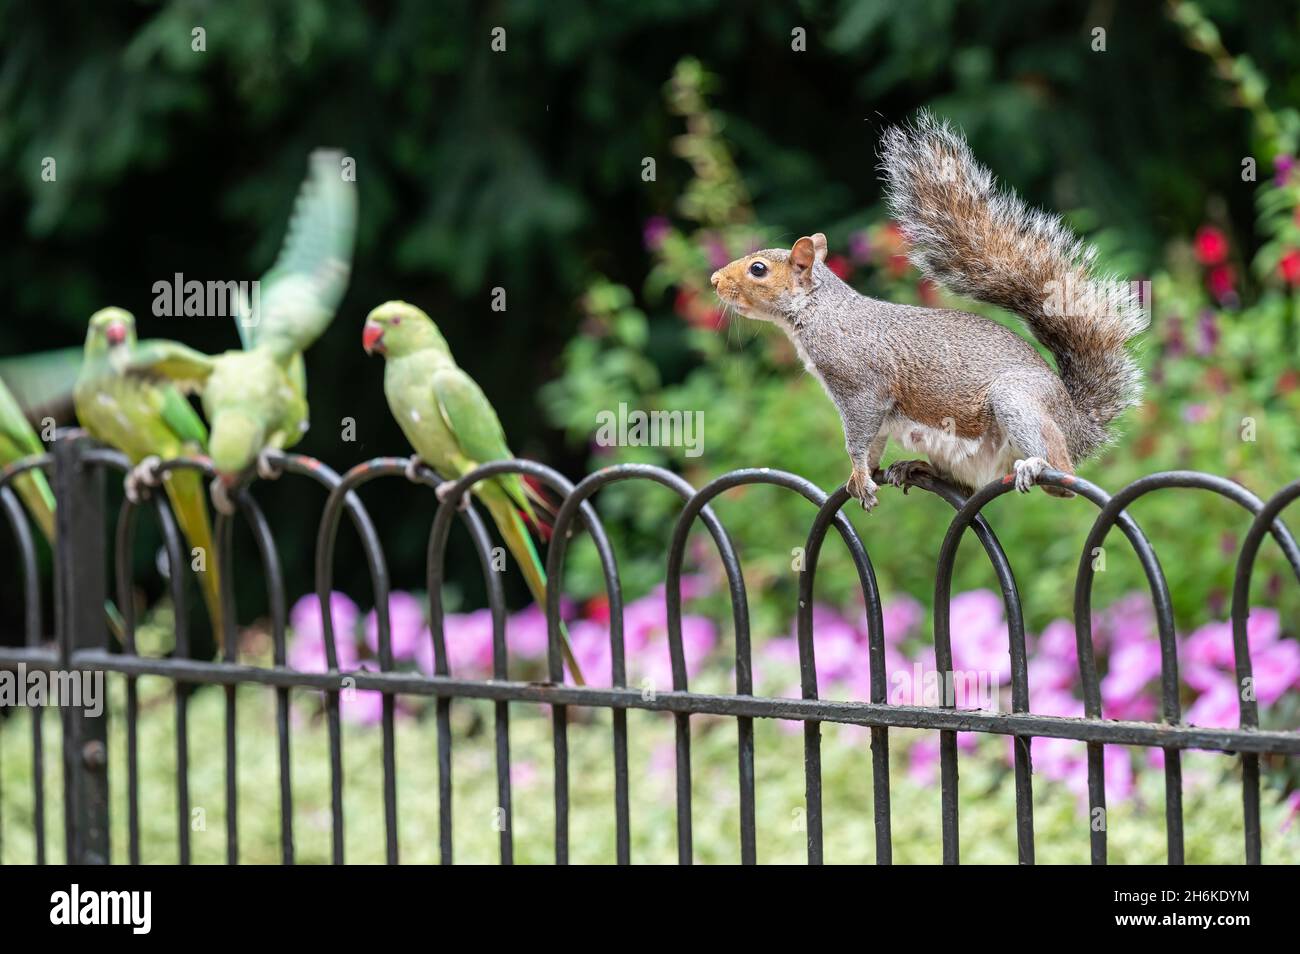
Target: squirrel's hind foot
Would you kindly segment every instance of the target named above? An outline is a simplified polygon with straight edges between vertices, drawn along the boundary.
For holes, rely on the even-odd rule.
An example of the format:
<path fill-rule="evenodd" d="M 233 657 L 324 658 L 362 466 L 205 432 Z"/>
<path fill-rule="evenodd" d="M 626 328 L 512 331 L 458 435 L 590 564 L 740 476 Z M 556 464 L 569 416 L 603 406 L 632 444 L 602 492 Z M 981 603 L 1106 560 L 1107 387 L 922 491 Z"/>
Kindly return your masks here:
<path fill-rule="evenodd" d="M 906 494 L 915 481 L 916 477 L 937 478 L 937 474 L 927 460 L 913 460 L 897 461 L 892 464 L 884 471 L 883 478 L 886 483 L 899 488 Z"/>

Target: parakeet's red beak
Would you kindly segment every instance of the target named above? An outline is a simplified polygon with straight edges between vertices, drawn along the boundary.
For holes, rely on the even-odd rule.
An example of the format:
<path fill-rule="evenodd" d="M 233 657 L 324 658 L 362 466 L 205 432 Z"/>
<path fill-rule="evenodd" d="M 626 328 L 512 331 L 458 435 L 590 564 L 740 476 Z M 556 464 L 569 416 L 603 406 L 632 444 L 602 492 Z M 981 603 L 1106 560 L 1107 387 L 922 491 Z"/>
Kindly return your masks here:
<path fill-rule="evenodd" d="M 123 343 L 126 337 L 126 328 L 124 324 L 118 323 L 112 323 L 107 326 L 105 333 L 108 343 L 115 346 Z"/>
<path fill-rule="evenodd" d="M 376 349 L 382 353 L 383 349 L 381 340 L 384 332 L 383 326 L 375 322 L 367 321 L 363 328 L 363 347 L 366 353 L 371 355 Z"/>

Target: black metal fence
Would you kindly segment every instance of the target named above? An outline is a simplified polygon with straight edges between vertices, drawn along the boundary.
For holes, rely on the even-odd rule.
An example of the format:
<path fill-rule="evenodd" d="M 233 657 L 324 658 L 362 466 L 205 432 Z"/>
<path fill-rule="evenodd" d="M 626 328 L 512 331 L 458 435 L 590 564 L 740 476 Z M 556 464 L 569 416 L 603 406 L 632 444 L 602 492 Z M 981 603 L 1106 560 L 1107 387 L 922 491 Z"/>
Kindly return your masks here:
<path fill-rule="evenodd" d="M 227 858 L 238 862 L 236 686 L 259 683 L 276 689 L 282 860 L 294 862 L 289 689 L 316 689 L 324 695 L 331 769 L 333 860 L 344 862 L 343 768 L 339 694 L 347 687 L 382 692 L 383 786 L 387 860 L 399 861 L 394 705 L 397 694 L 434 697 L 437 735 L 440 858 L 452 862 L 451 706 L 457 698 L 493 700 L 501 861 L 512 861 L 509 703 L 526 701 L 553 707 L 555 861 L 567 862 L 569 845 L 568 706 L 605 708 L 612 713 L 617 860 L 630 861 L 627 709 L 669 710 L 675 718 L 677 847 L 680 862 L 692 861 L 691 716 L 731 716 L 737 722 L 740 853 L 744 863 L 756 861 L 753 719 L 803 721 L 808 861 L 822 861 L 820 722 L 850 723 L 870 727 L 876 860 L 891 862 L 889 729 L 931 729 L 939 732 L 943 860 L 958 862 L 958 732 L 993 733 L 1013 737 L 1018 855 L 1022 863 L 1034 862 L 1031 738 L 1082 740 L 1087 746 L 1092 862 L 1107 861 L 1103 759 L 1107 743 L 1164 750 L 1168 861 L 1181 864 L 1184 856 L 1181 751 L 1192 748 L 1229 753 L 1240 759 L 1246 862 L 1261 862 L 1260 755 L 1300 756 L 1300 733 L 1260 730 L 1253 694 L 1242 693 L 1237 730 L 1182 725 L 1174 625 L 1168 589 L 1157 555 L 1125 507 L 1152 490 L 1173 487 L 1208 489 L 1254 515 L 1237 557 L 1231 612 L 1237 680 L 1245 687 L 1253 677 L 1246 625 L 1252 571 L 1265 535 L 1272 534 L 1300 580 L 1300 548 L 1278 516 L 1300 493 L 1297 480 L 1265 502 L 1230 480 L 1198 472 L 1167 472 L 1141 478 L 1113 495 L 1080 478 L 1049 471 L 1040 482 L 1068 488 L 1100 508 L 1081 553 L 1075 588 L 1075 624 L 1085 718 L 1039 716 L 1030 712 L 1023 612 L 1010 562 L 980 510 L 1012 488 L 1008 478 L 966 497 L 947 484 L 921 479 L 916 485 L 941 497 L 956 510 L 943 542 L 936 573 L 933 627 L 937 669 L 952 674 L 948 603 L 956 551 L 967 528 L 979 539 L 998 578 L 1009 622 L 1012 712 L 958 710 L 949 698 L 939 706 L 887 705 L 882 605 L 867 548 L 841 510 L 849 499 L 843 487 L 829 495 L 798 475 L 764 468 L 733 471 L 698 489 L 664 468 L 633 464 L 604 468 L 575 485 L 547 466 L 521 459 L 490 463 L 455 482 L 438 506 L 428 546 L 427 570 L 435 671 L 432 677 L 393 671 L 388 604 L 389 579 L 380 539 L 355 490 L 378 478 L 405 477 L 407 458 L 377 458 L 340 475 L 316 459 L 283 453 L 274 459 L 283 474 L 315 481 L 328 491 L 316 544 L 315 585 L 322 604 L 328 672 L 299 672 L 285 665 L 286 600 L 275 543 L 265 515 L 245 488 L 235 498 L 260 555 L 271 611 L 275 664 L 256 668 L 237 660 L 232 591 L 232 519 L 219 515 L 215 526 L 227 630 L 221 660 L 190 660 L 183 575 L 171 573 L 176 651 L 171 658 L 144 657 L 136 652 L 129 562 L 139 507 L 125 500 L 116 525 L 116 595 L 127 621 L 121 652 L 111 650 L 102 613 L 107 591 L 105 473 L 127 471 L 126 458 L 69 433 L 47 453 L 0 470 L 0 501 L 16 536 L 24 586 L 26 646 L 0 648 L 0 668 L 107 671 L 125 677 L 128 858 L 140 861 L 137 679 L 159 675 L 175 682 L 179 861 L 190 861 L 187 720 L 190 688 L 204 683 L 224 686 Z M 737 553 L 709 502 L 732 487 L 772 484 L 804 496 L 815 510 L 800 578 L 797 623 L 802 699 L 753 696 L 748 604 Z M 589 498 L 608 483 L 649 480 L 676 492 L 685 503 L 671 535 L 665 593 L 673 690 L 648 694 L 626 685 L 621 588 L 615 555 Z M 562 498 L 547 556 L 548 683 L 510 681 L 507 676 L 506 611 L 488 532 L 476 509 L 458 504 L 475 482 L 504 472 L 529 475 Z M 1148 581 L 1162 650 L 1160 723 L 1103 720 L 1091 631 L 1092 553 L 1115 526 L 1129 539 Z M 867 608 L 871 699 L 860 703 L 819 700 L 814 658 L 813 593 L 819 553 L 832 526 L 849 549 Z M 728 581 L 735 636 L 735 694 L 689 692 L 681 632 L 681 576 L 688 533 L 698 518 L 718 548 Z M 565 686 L 559 646 L 560 597 L 567 540 L 580 520 L 599 553 L 610 608 L 611 688 Z M 65 843 L 69 862 L 97 863 L 109 860 L 107 717 L 65 706 L 62 718 Z M 481 561 L 493 626 L 493 680 L 466 680 L 449 671 L 443 628 L 442 590 L 445 546 L 456 518 L 465 524 Z M 340 672 L 329 607 L 335 539 L 345 512 L 361 539 L 376 601 L 380 672 Z M 51 473 L 59 506 L 55 570 L 56 646 L 45 641 L 33 534 L 10 484 L 16 475 L 36 468 Z M 41 707 L 32 708 L 36 862 L 45 862 Z M 183 539 L 161 493 L 142 504 L 155 508 L 171 567 L 185 566 Z M 206 461 L 180 458 L 162 468 L 211 471 Z M 442 481 L 426 469 L 419 481 L 432 489 Z"/>

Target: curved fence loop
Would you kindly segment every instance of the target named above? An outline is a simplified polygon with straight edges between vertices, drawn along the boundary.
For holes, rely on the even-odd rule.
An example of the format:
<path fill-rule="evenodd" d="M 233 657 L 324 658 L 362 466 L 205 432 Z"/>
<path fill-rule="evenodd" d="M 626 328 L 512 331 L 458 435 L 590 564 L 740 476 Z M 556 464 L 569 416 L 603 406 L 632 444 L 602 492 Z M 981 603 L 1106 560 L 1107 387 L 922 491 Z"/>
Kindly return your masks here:
<path fill-rule="evenodd" d="M 552 592 L 558 593 L 561 588 L 571 526 L 576 515 L 591 508 L 589 498 L 606 485 L 624 480 L 644 479 L 669 487 L 680 495 L 692 493 L 690 485 L 670 471 L 648 465 L 621 464 L 603 469 L 583 478 L 565 498 L 555 518 L 551 543 L 547 556 L 547 573 Z M 630 864 L 630 803 L 629 796 L 627 722 L 625 712 L 614 712 L 613 717 L 613 738 L 615 779 L 616 853 L 619 864 Z M 600 552 L 609 610 L 612 686 L 626 687 L 623 596 L 612 547 Z M 680 628 L 673 628 L 669 611 L 667 639 L 675 689 L 685 678 Z M 679 817 L 679 842 L 681 834 Z"/>
<path fill-rule="evenodd" d="M 156 515 L 167 560 L 168 589 L 173 606 L 174 653 L 181 659 L 190 658 L 183 536 L 162 492 L 150 493 L 138 503 L 124 497 L 118 516 L 114 558 L 117 580 L 117 603 L 123 618 L 123 648 L 128 655 L 138 656 L 135 634 L 136 627 L 132 586 L 132 560 L 138 511 L 150 504 Z M 177 792 L 177 827 L 179 863 L 189 865 L 191 858 L 190 825 L 188 719 L 189 685 L 177 683 L 174 702 Z M 140 863 L 140 829 L 138 703 L 136 678 L 128 678 L 126 699 L 128 818 L 128 856 L 132 863 Z"/>
<path fill-rule="evenodd" d="M 508 653 L 505 599 L 500 574 L 494 565 L 491 540 L 483 520 L 475 506 L 471 505 L 459 510 L 478 556 L 486 589 L 493 630 L 493 679 L 508 680 Z M 509 703 L 500 699 L 494 703 L 494 717 L 499 819 L 499 849 L 502 864 L 513 864 L 513 817 L 509 746 Z M 438 543 L 439 531 L 436 522 L 430 533 L 426 554 L 426 572 L 430 606 L 430 630 L 433 642 L 434 670 L 437 675 L 450 675 L 446 649 L 444 610 L 442 601 L 443 571 L 442 547 Z M 443 863 L 452 863 L 452 775 L 449 700 L 438 699 L 440 853 Z M 442 478 L 426 467 L 421 482 L 435 488 L 442 483 Z"/>
<path fill-rule="evenodd" d="M 533 477 L 566 499 L 573 493 L 574 485 L 554 469 L 535 462 L 513 458 L 482 464 L 463 476 L 438 486 L 440 504 L 436 514 L 429 552 L 431 561 L 436 554 L 440 573 L 453 509 L 460 507 L 462 498 L 480 481 L 499 475 L 514 474 Z M 569 803 L 568 780 L 567 713 L 565 706 L 557 704 L 551 708 L 555 758 L 555 847 L 557 863 L 563 864 L 568 862 L 568 823 Z M 547 586 L 547 604 L 544 608 L 548 627 L 548 672 L 551 685 L 563 685 L 563 665 L 560 645 L 561 635 L 560 622 L 562 575 L 557 575 Z M 619 593 L 614 555 L 603 527 L 594 510 L 584 501 L 579 509 L 599 554 L 608 593 Z M 557 524 L 552 536 L 551 547 L 562 546 L 568 535 L 567 523 L 562 527 Z M 431 585 L 431 599 L 438 592 L 437 631 L 441 634 L 441 586 L 435 590 Z M 621 608 L 618 622 L 621 628 Z"/>
<path fill-rule="evenodd" d="M 23 458 L 0 469 L 0 499 L 13 533 L 22 569 L 24 604 L 24 638 L 28 647 L 37 647 L 41 641 L 42 616 L 41 611 L 39 569 L 34 538 L 28 516 L 11 484 L 15 478 L 33 471 L 45 471 L 53 467 L 53 456 L 46 453 Z"/>
<path fill-rule="evenodd" d="M 584 478 L 565 499 L 555 520 L 555 539 L 548 554 L 548 572 L 558 589 L 562 579 L 567 531 L 580 507 L 588 506 L 588 498 L 605 485 L 626 480 L 643 479 L 664 486 L 689 503 L 695 493 L 694 487 L 673 472 L 651 465 L 627 463 L 604 468 Z M 671 547 L 665 589 L 667 640 L 674 691 L 685 691 L 687 678 L 681 631 L 680 554 Z M 689 863 L 691 855 L 689 724 L 683 717 L 677 717 L 675 725 L 677 774 L 677 827 L 679 860 Z M 718 543 L 727 572 L 738 633 L 748 633 L 747 607 L 737 561 L 729 539 L 711 511 L 706 511 L 705 520 Z M 626 719 L 621 715 L 615 725 L 616 773 L 620 777 L 616 795 L 616 809 L 620 831 L 620 860 L 626 853 L 621 846 L 626 813 Z M 616 572 L 612 578 L 607 576 L 607 593 L 610 598 L 612 647 L 617 649 L 617 685 L 625 685 L 622 638 L 623 608 L 621 591 Z M 742 829 L 743 833 L 746 801 L 742 784 Z M 609 564 L 613 567 L 612 550 Z"/>
<path fill-rule="evenodd" d="M 30 649 L 39 649 L 42 640 L 41 623 L 40 583 L 34 539 L 27 516 L 15 492 L 6 483 L 10 473 L 0 471 L 0 502 L 13 532 L 22 568 L 22 584 L 24 604 L 24 643 Z M 35 846 L 35 859 L 38 866 L 46 863 L 44 789 L 43 706 L 34 706 L 30 708 L 33 773 L 33 803 L 32 824 Z"/>
<path fill-rule="evenodd" d="M 1016 582 L 1007 556 L 990 525 L 981 513 L 975 512 L 968 522 L 989 559 L 1001 591 L 1007 620 L 1011 683 L 1012 711 L 1028 713 L 1030 709 L 1027 654 L 1022 606 Z M 1018 861 L 1023 864 L 1032 864 L 1034 860 L 1033 798 L 1032 789 L 1032 761 L 1029 739 L 1017 737 L 1012 740 L 1016 796 Z M 951 826 L 951 842 L 952 861 L 956 862 L 957 840 L 955 793 L 956 765 L 956 736 L 940 733 L 941 773 L 945 765 L 953 783 L 953 805 L 945 805 Z M 958 511 L 966 505 L 968 497 L 952 484 L 933 476 L 917 476 L 910 485 L 934 494 Z"/>
<path fill-rule="evenodd" d="M 951 583 L 958 546 L 967 528 L 973 527 L 989 558 L 1002 592 L 1007 620 L 1014 712 L 1030 711 L 1023 612 L 1014 575 L 1005 554 L 980 510 L 991 500 L 1012 489 L 1009 481 L 992 482 L 964 499 L 955 487 L 924 477 L 915 484 L 938 494 L 958 510 L 945 533 L 937 564 L 934 609 L 934 636 L 936 667 L 942 681 L 943 707 L 955 707 L 955 687 L 950 630 Z M 943 862 L 954 865 L 959 862 L 957 737 L 955 732 L 942 732 L 940 736 L 941 812 L 943 831 Z M 1030 742 L 1017 740 L 1015 752 L 1017 804 L 1017 836 L 1019 859 L 1024 864 L 1033 862 L 1032 776 Z"/>
<path fill-rule="evenodd" d="M 1282 543 L 1277 533 L 1278 517 L 1284 509 L 1300 497 L 1300 480 L 1285 486 L 1259 508 L 1242 544 L 1234 572 L 1231 615 L 1241 728 L 1257 728 L 1259 724 L 1258 703 L 1253 687 L 1253 671 L 1250 656 L 1248 626 L 1251 577 L 1264 536 L 1270 532 Z M 1262 864 L 1259 755 L 1252 753 L 1242 753 L 1243 812 L 1245 821 L 1244 833 L 1246 861 L 1250 864 Z"/>
<path fill-rule="evenodd" d="M 38 646 L 41 640 L 41 612 L 39 571 L 37 563 L 35 542 L 27 516 L 15 492 L 0 480 L 0 501 L 13 533 L 22 569 L 22 584 L 24 603 L 24 636 L 26 644 L 30 647 Z"/>
<path fill-rule="evenodd" d="M 317 597 L 320 601 L 328 669 L 340 672 L 333 622 L 331 593 L 335 547 L 342 513 L 346 509 L 358 534 L 369 572 L 374 600 L 381 672 L 393 669 L 389 608 L 390 580 L 382 546 L 373 523 L 354 490 L 376 477 L 403 472 L 408 458 L 379 458 L 358 464 L 341 476 L 318 460 L 301 455 L 277 454 L 270 456 L 271 465 L 283 472 L 307 475 L 329 490 L 318 528 L 315 570 Z M 384 692 L 382 699 L 383 762 L 386 860 L 391 864 L 398 863 L 395 745 L 395 712 L 393 695 Z M 326 698 L 333 767 L 334 861 L 343 862 L 341 729 L 338 692 L 330 692 Z M 344 692 L 356 692 L 350 684 Z"/>
<path fill-rule="evenodd" d="M 937 667 L 944 672 L 951 672 L 951 649 L 949 631 L 949 603 L 953 563 L 961 535 L 989 501 L 1014 489 L 1010 477 L 988 484 L 970 497 L 952 521 L 941 548 L 940 563 L 936 577 L 935 630 Z M 945 860 L 955 864 L 958 859 L 957 830 L 957 780 L 955 736 L 942 735 L 940 752 L 945 826 Z M 1090 827 L 1094 863 L 1105 862 L 1105 827 L 1096 823 L 1096 811 L 1105 812 L 1103 752 L 1101 744 L 1088 743 L 1089 798 L 1094 822 Z M 1092 648 L 1090 610 L 1086 601 L 1080 603 L 1080 588 L 1076 588 L 1076 641 L 1086 708 L 1090 705 L 1089 687 L 1097 687 L 1096 666 Z M 1116 521 L 1134 545 L 1156 598 L 1157 612 L 1168 606 L 1167 589 L 1162 572 L 1143 534 L 1127 514 L 1119 514 Z M 1050 470 L 1041 475 L 1037 483 L 1065 488 L 1103 508 L 1110 496 L 1083 478 Z M 1181 782 L 1176 783 L 1178 769 L 1176 759 L 1166 762 L 1167 790 L 1172 790 L 1179 802 L 1173 807 L 1177 823 L 1170 826 L 1172 844 L 1181 845 Z M 1022 816 L 1020 835 L 1023 858 L 1026 832 L 1032 840 L 1032 825 Z M 1017 607 L 1018 638 L 1023 647 L 1023 623 Z M 1029 754 L 1026 750 L 1024 763 L 1017 762 L 1028 770 Z M 1028 686 L 1023 687 L 1027 706 Z M 1018 800 L 1022 793 L 1018 778 Z"/>
<path fill-rule="evenodd" d="M 1264 511 L 1264 503 L 1244 487 L 1223 477 L 1194 471 L 1169 471 L 1143 476 L 1115 493 L 1105 502 L 1086 540 L 1076 579 L 1076 627 L 1085 626 L 1088 663 L 1082 672 L 1086 716 L 1100 719 L 1102 712 L 1091 638 L 1091 593 L 1094 576 L 1092 556 L 1098 551 L 1112 526 L 1120 525 L 1136 549 L 1152 590 L 1162 657 L 1161 680 L 1163 717 L 1169 725 L 1181 721 L 1180 684 L 1172 603 L 1156 554 L 1126 512 L 1129 505 L 1152 491 L 1168 488 L 1206 489 L 1257 515 Z M 1166 792 L 1166 819 L 1170 863 L 1181 863 L 1184 857 L 1180 753 L 1173 749 L 1165 749 Z M 1243 756 L 1243 795 L 1246 818 L 1248 858 L 1259 843 L 1248 834 L 1258 830 L 1258 786 L 1251 786 L 1252 755 Z M 1274 514 L 1260 531 L 1272 533 L 1300 580 L 1300 552 L 1288 528 Z M 1105 860 L 1105 828 L 1093 825 L 1093 861 Z M 1237 667 L 1249 679 L 1250 663 L 1248 652 L 1236 651 Z M 1089 770 L 1100 778 L 1105 773 L 1100 754 L 1092 757 L 1099 764 Z M 1104 814 L 1104 792 L 1099 806 Z M 1249 705 L 1243 703 L 1243 719 Z M 1086 641 L 1080 637 L 1081 653 Z"/>

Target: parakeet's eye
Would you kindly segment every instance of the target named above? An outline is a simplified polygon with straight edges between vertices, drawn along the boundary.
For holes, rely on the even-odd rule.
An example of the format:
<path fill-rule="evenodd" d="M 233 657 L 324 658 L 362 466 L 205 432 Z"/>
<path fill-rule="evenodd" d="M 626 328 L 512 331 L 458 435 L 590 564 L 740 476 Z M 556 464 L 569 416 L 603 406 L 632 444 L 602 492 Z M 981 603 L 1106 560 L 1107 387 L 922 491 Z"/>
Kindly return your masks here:
<path fill-rule="evenodd" d="M 400 324 L 400 317 L 395 316 L 390 319 L 389 323 L 392 327 Z"/>
<path fill-rule="evenodd" d="M 760 261 L 755 261 L 750 266 L 748 270 L 751 275 L 756 278 L 764 278 L 768 271 L 768 268 L 766 264 Z"/>

